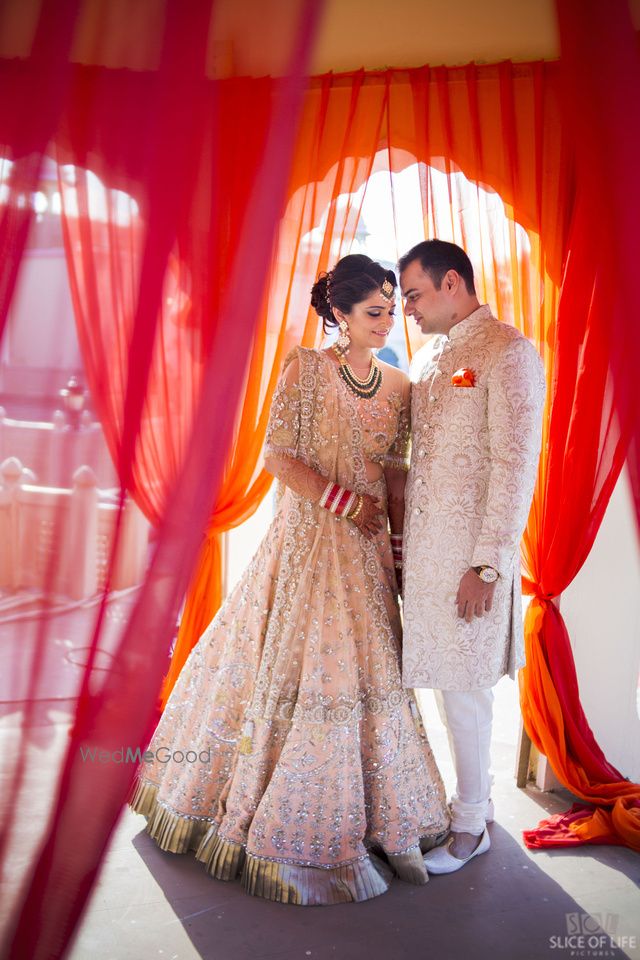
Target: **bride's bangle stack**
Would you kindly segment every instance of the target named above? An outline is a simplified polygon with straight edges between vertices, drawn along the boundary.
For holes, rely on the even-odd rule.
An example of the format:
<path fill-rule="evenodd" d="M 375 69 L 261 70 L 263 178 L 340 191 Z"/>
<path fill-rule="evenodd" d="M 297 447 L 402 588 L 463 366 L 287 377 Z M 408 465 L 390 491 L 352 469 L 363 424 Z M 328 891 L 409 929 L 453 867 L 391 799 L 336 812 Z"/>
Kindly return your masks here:
<path fill-rule="evenodd" d="M 403 534 L 391 534 L 391 545 L 395 569 L 401 569 L 403 565 Z"/>
<path fill-rule="evenodd" d="M 354 492 L 344 488 L 335 483 L 329 482 L 326 487 L 319 501 L 319 505 L 330 512 L 347 519 L 355 519 L 361 512 L 364 500 L 362 496 Z"/>

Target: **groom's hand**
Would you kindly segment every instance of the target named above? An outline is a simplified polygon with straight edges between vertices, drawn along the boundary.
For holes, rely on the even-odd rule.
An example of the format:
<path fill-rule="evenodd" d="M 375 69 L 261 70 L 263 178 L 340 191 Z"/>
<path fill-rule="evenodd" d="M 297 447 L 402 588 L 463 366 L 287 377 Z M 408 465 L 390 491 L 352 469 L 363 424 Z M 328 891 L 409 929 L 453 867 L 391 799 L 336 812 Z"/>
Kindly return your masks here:
<path fill-rule="evenodd" d="M 481 617 L 491 610 L 496 583 L 485 583 L 471 567 L 461 579 L 456 598 L 459 617 L 464 619 L 469 623 L 475 617 Z"/>

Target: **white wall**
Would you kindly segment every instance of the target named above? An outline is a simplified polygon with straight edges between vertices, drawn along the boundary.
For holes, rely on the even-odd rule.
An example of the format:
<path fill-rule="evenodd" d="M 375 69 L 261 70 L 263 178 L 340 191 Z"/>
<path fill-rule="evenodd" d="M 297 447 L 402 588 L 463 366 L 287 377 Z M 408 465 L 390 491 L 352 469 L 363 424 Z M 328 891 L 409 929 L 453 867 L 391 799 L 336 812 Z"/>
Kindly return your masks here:
<path fill-rule="evenodd" d="M 574 581 L 561 597 L 560 607 L 571 637 L 583 707 L 594 734 L 609 761 L 631 780 L 640 781 L 640 720 L 638 714 L 638 686 L 640 663 L 640 549 L 633 513 L 627 473 L 623 471 L 613 494 L 592 550 L 585 564 Z"/>
<path fill-rule="evenodd" d="M 49 249 L 28 249 L 22 261 L 15 294 L 10 307 L 7 326 L 0 351 L 0 393 L 5 394 L 4 403 L 9 417 L 39 419 L 49 418 L 55 406 L 62 405 L 57 393 L 66 383 L 71 374 L 82 371 L 82 363 L 75 323 L 65 259 L 60 236 L 60 246 Z M 30 400 L 38 405 L 34 408 L 24 409 L 20 402 Z"/>
<path fill-rule="evenodd" d="M 74 369 L 82 366 L 75 325 L 64 252 L 62 249 L 53 251 L 29 251 L 22 261 L 15 295 L 10 309 L 8 331 L 10 357 L 9 362 L 15 366 L 49 368 Z"/>
<path fill-rule="evenodd" d="M 239 526 L 229 531 L 227 535 L 227 553 L 226 584 L 227 592 L 231 592 L 241 578 L 265 535 L 274 515 L 274 507 L 273 498 L 275 482 L 260 505 L 255 514 Z"/>

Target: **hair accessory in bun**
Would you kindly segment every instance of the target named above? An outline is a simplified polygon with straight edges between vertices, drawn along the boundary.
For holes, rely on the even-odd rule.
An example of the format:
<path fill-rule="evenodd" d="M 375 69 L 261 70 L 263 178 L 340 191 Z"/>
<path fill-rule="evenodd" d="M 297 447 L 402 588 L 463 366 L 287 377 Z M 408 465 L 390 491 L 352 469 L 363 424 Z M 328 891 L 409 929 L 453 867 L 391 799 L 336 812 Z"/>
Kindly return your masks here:
<path fill-rule="evenodd" d="M 333 272 L 329 271 L 326 276 L 326 299 L 329 306 L 331 309 L 330 290 L 331 284 L 333 277 Z"/>

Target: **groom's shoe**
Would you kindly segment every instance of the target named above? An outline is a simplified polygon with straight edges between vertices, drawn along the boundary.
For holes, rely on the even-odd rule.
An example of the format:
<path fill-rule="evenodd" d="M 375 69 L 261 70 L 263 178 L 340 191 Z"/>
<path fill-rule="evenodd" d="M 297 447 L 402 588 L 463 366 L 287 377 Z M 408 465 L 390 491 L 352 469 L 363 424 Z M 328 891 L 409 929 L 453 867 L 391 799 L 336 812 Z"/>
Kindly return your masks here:
<path fill-rule="evenodd" d="M 449 849 L 453 838 L 451 838 L 443 845 L 430 851 L 424 855 L 424 861 L 429 874 L 445 874 L 454 872 L 460 869 L 473 858 L 488 851 L 490 847 L 490 840 L 488 831 L 486 827 L 480 838 L 477 846 L 469 856 L 463 859 L 454 856 Z"/>

